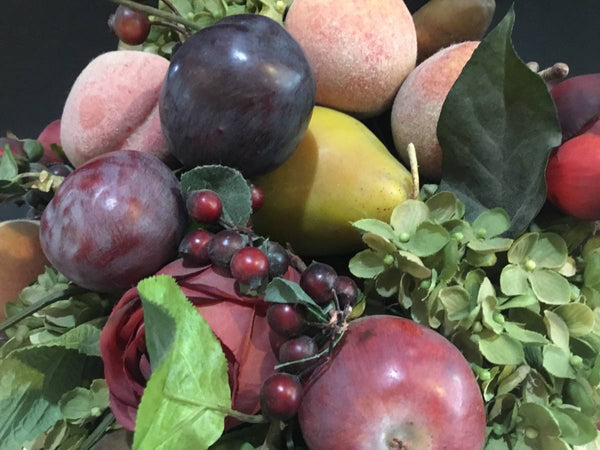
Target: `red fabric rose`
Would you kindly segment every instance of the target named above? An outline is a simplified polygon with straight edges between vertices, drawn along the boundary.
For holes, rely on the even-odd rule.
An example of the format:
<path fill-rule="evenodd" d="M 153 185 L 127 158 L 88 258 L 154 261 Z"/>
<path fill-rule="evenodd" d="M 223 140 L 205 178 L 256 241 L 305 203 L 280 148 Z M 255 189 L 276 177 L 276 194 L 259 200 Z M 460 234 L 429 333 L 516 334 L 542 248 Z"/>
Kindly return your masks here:
<path fill-rule="evenodd" d="M 206 320 L 221 343 L 228 362 L 233 408 L 248 414 L 255 414 L 260 409 L 259 394 L 262 381 L 273 373 L 277 360 L 271 342 L 278 341 L 266 321 L 267 303 L 260 298 L 239 295 L 235 288 L 235 280 L 219 274 L 211 267 L 185 267 L 181 259 L 164 267 L 159 273 L 174 276 L 183 292 Z M 143 311 L 136 287 L 126 292 L 114 308 L 101 334 L 100 350 L 105 369 L 105 376 L 110 392 L 110 407 L 118 422 L 127 430 L 134 430 L 137 409 L 146 383 L 150 376 L 150 365 L 146 351 Z M 300 275 L 291 268 L 286 275 L 287 279 L 298 282 Z M 235 424 L 229 418 L 226 427 Z"/>

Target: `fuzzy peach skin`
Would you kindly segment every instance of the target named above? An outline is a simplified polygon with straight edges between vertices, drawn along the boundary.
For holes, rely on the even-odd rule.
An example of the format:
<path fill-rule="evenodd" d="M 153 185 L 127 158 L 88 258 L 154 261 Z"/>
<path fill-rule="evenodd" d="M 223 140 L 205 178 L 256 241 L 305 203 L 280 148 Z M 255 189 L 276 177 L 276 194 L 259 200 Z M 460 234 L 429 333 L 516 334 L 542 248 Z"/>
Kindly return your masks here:
<path fill-rule="evenodd" d="M 60 136 L 64 152 L 71 163 L 76 167 L 101 154 L 119 150 L 134 150 L 150 153 L 164 160 L 168 157 L 167 147 L 161 129 L 158 111 L 158 98 L 169 64 L 168 60 L 159 56 L 139 51 L 114 51 L 103 54 L 96 58 L 84 69 L 75 82 L 67 99 L 61 120 Z"/>
<path fill-rule="evenodd" d="M 4 307 L 5 303 L 16 300 L 21 290 L 37 279 L 38 275 L 42 273 L 46 265 L 50 265 L 41 248 L 39 237 L 39 222 L 28 220 L 15 220 L 11 221 L 0 222 L 0 321 L 5 320 Z"/>
<path fill-rule="evenodd" d="M 421 63 L 407 78 L 399 90 L 394 102 L 392 112 L 392 131 L 396 149 L 405 163 L 409 164 L 407 149 L 409 143 L 414 143 L 416 150 L 420 175 L 431 181 L 440 181 L 442 174 L 442 150 L 437 138 L 437 125 L 443 104 L 450 90 L 478 45 L 479 41 L 467 41 L 446 48 L 436 53 Z"/>
<path fill-rule="evenodd" d="M 403 0 L 294 0 L 285 19 L 285 27 L 298 42 L 304 51 L 314 73 L 317 87 L 316 100 L 318 104 L 365 117 L 376 115 L 389 107 L 399 86 L 416 65 L 417 43 L 415 27 L 411 16 Z"/>

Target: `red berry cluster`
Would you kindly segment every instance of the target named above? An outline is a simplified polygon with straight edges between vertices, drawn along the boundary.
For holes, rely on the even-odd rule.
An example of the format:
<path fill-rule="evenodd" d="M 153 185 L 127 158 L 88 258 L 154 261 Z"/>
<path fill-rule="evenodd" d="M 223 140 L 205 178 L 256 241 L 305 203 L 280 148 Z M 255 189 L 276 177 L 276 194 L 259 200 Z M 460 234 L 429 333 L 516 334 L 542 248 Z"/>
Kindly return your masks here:
<path fill-rule="evenodd" d="M 307 320 L 307 312 L 304 306 L 297 304 L 272 304 L 267 311 L 267 321 L 272 330 L 284 341 L 279 348 L 278 356 L 280 363 L 297 363 L 286 366 L 286 370 L 292 373 L 277 373 L 265 380 L 261 389 L 261 403 L 263 415 L 273 419 L 288 420 L 295 415 L 301 403 L 303 394 L 302 381 L 303 377 L 316 367 L 320 362 L 318 355 L 320 348 L 325 348 L 331 343 L 329 326 L 315 326 Z M 359 288 L 351 278 L 337 275 L 336 270 L 326 264 L 314 262 L 301 275 L 300 286 L 320 307 L 326 307 L 333 303 L 333 309 L 340 312 L 346 311 L 357 302 Z"/>

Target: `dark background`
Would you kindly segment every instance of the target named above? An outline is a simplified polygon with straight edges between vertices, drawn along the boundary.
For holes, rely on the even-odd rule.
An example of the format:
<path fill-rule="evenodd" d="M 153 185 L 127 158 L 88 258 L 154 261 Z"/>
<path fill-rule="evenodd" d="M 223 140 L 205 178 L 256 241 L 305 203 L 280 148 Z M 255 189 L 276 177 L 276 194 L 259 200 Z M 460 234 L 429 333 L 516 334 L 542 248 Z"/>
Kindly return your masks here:
<path fill-rule="evenodd" d="M 11 129 L 18 137 L 36 137 L 46 124 L 60 117 L 63 105 L 70 88 L 80 71 L 97 55 L 116 48 L 117 40 L 107 28 L 107 18 L 117 5 L 105 0 L 0 0 L 0 135 Z M 542 68 L 559 61 L 567 62 L 573 75 L 600 71 L 600 0 L 516 0 L 515 5 L 517 16 L 513 38 L 516 49 L 525 61 L 537 60 Z M 494 24 L 502 18 L 513 2 L 506 0 L 498 0 Z M 10 216 L 6 209 L 0 208 L 0 221 Z"/>

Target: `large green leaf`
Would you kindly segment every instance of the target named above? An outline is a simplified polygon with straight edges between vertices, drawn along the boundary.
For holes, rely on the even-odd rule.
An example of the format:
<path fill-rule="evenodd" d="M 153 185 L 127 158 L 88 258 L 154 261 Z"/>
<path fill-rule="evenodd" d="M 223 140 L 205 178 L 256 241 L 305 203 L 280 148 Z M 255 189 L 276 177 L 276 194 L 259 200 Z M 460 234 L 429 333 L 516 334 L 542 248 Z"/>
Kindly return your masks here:
<path fill-rule="evenodd" d="M 371 250 L 364 250 L 355 255 L 349 262 L 349 269 L 354 276 L 361 278 L 374 278 L 385 270 L 382 256 L 378 253 Z"/>
<path fill-rule="evenodd" d="M 511 36 L 515 18 L 512 7 L 505 18 L 483 39 L 452 88 L 443 106 L 437 128 L 438 139 L 443 150 L 443 172 L 440 190 L 452 191 L 466 206 L 467 220 L 473 220 L 486 209 L 500 207 L 507 211 L 512 220 L 507 234 L 514 237 L 525 229 L 540 210 L 546 199 L 545 168 L 550 151 L 561 142 L 561 133 L 553 101 L 543 80 L 529 69 L 517 55 L 512 45 Z"/>
<path fill-rule="evenodd" d="M 228 379 L 227 362 L 220 343 L 207 323 L 183 294 L 172 277 L 164 275 L 145 279 L 137 285 L 145 312 L 150 304 L 155 313 L 145 320 L 146 334 L 158 334 L 173 338 L 172 345 L 160 366 L 153 365 L 153 372 L 145 390 L 138 411 L 133 448 L 137 450 L 184 449 L 206 449 L 220 437 L 224 429 L 224 413 L 217 409 L 231 407 L 230 390 Z M 155 362 L 157 356 L 149 346 L 150 363 Z M 167 333 L 160 328 L 175 328 Z M 157 314 L 162 311 L 162 318 Z"/>
<path fill-rule="evenodd" d="M 524 360 L 524 353 L 522 344 L 520 342 L 506 334 L 502 334 L 479 339 L 479 348 L 483 356 L 490 362 L 494 364 L 511 365 L 516 365 L 522 363 Z"/>

